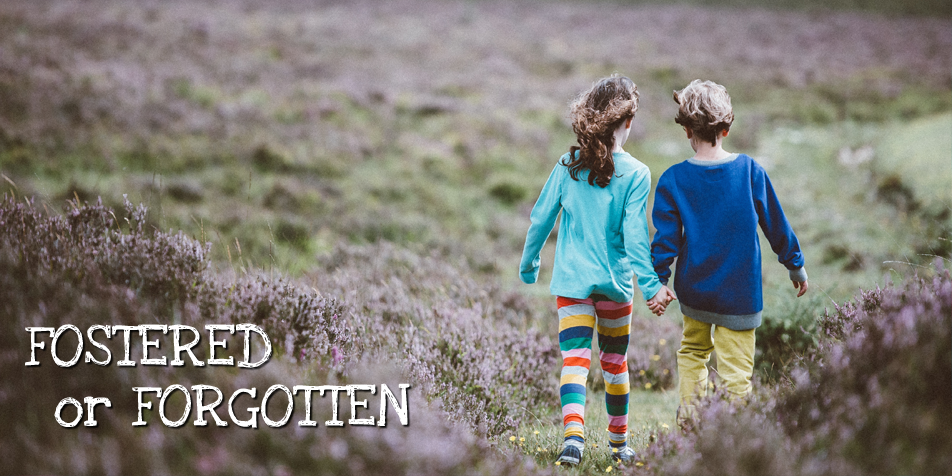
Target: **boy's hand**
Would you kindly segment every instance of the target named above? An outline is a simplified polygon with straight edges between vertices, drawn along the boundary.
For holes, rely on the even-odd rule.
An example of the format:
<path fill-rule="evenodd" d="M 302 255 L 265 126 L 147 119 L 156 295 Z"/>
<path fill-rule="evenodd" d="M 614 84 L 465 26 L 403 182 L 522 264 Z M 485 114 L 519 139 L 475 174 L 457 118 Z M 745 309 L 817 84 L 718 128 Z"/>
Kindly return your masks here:
<path fill-rule="evenodd" d="M 797 295 L 798 298 L 804 295 L 806 292 L 808 288 L 808 281 L 799 282 L 795 281 L 793 283 L 794 288 L 799 288 L 799 291 Z"/>
<path fill-rule="evenodd" d="M 668 304 L 677 299 L 673 292 L 665 285 L 664 285 L 655 296 L 648 300 L 646 303 L 650 310 L 657 316 L 661 316 L 665 311 Z"/>
<path fill-rule="evenodd" d="M 666 290 L 668 295 L 667 299 L 665 303 L 665 307 L 673 301 L 678 299 L 677 298 L 672 290 L 666 286 L 664 286 L 665 290 Z"/>

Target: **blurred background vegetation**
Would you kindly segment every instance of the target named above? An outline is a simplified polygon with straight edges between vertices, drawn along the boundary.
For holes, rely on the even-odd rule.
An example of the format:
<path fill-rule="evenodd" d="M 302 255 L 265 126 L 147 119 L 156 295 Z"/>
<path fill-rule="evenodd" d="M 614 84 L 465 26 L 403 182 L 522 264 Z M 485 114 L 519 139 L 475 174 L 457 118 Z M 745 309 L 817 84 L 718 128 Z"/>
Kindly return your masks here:
<path fill-rule="evenodd" d="M 498 308 L 512 326 L 556 335 L 547 285 L 522 286 L 515 274 L 531 207 L 555 160 L 574 142 L 566 114 L 569 99 L 597 78 L 619 71 L 638 83 L 642 99 L 628 151 L 651 167 L 654 177 L 692 153 L 674 118 L 672 92 L 698 77 L 724 83 L 733 98 L 736 120 L 725 148 L 752 155 L 767 168 L 806 255 L 812 293 L 797 301 L 783 269 L 765 252 L 765 326 L 758 332 L 759 377 L 776 380 L 787 362 L 816 345 L 816 316 L 858 291 L 907 274 L 952 251 L 952 5 L 938 0 L 899 2 L 849 0 L 757 2 L 750 0 L 698 1 L 501 1 L 401 0 L 389 2 L 221 1 L 7 1 L 0 6 L 0 192 L 54 212 L 67 209 L 67 200 L 96 201 L 121 209 L 125 198 L 148 206 L 148 226 L 158 231 L 179 230 L 210 247 L 211 269 L 242 276 L 262 271 L 287 277 L 321 294 L 347 293 L 325 278 L 341 265 L 341 249 L 376 254 L 385 241 L 414 256 L 450 263 L 480 286 L 498 288 L 504 306 L 473 291 L 464 300 L 483 300 L 482 309 Z M 645 342 L 664 340 L 661 365 L 650 369 L 652 352 L 645 355 L 643 371 L 658 373 L 654 389 L 668 386 L 677 333 L 650 336 Z M 355 291 L 347 299 L 361 312 L 381 311 Z M 673 308 L 655 328 L 669 333 L 680 317 Z M 386 268 L 360 279 L 379 284 L 397 274 Z M 554 246 L 544 253 L 542 283 L 547 283 Z"/>

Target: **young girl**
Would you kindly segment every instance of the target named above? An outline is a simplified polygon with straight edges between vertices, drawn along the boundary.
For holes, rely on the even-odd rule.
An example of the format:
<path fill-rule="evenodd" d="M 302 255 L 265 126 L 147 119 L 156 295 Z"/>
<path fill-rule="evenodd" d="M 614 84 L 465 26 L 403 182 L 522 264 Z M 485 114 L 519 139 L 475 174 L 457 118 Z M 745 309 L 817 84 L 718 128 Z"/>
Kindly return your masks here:
<path fill-rule="evenodd" d="M 560 390 L 565 440 L 557 464 L 577 465 L 581 459 L 584 446 L 584 410 L 587 378 L 591 361 L 591 340 L 597 327 L 599 355 L 605 381 L 610 445 L 614 459 L 627 463 L 636 456 L 626 444 L 629 390 L 627 361 L 634 278 L 653 312 L 659 315 L 674 296 L 659 280 L 651 265 L 646 214 L 646 204 L 651 182 L 649 168 L 621 149 L 628 137 L 638 103 L 637 86 L 627 77 L 614 75 L 597 82 L 571 104 L 573 128 L 579 145 L 561 157 L 551 173 L 531 213 L 531 219 L 520 267 L 521 280 L 532 284 L 538 279 L 541 250 L 555 223 L 558 213 L 562 211 L 550 291 L 557 297 L 560 349 L 563 357 Z"/>

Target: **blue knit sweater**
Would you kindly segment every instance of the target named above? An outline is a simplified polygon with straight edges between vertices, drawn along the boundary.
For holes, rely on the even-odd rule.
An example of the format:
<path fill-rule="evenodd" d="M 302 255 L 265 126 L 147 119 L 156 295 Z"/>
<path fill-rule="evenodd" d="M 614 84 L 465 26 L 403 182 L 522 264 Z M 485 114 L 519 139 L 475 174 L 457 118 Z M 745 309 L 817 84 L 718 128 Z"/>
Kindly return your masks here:
<path fill-rule="evenodd" d="M 657 186 L 652 216 L 657 232 L 652 243 L 652 262 L 661 282 L 666 284 L 671 276 L 670 266 L 677 257 L 675 287 L 682 313 L 695 319 L 736 330 L 753 329 L 761 324 L 763 306 L 760 243 L 757 230 L 759 226 L 782 264 L 789 270 L 791 280 L 802 282 L 807 279 L 799 243 L 783 212 L 767 174 L 759 164 L 748 156 L 736 154 L 718 161 L 700 161 L 693 158 L 670 167 L 660 178 Z"/>

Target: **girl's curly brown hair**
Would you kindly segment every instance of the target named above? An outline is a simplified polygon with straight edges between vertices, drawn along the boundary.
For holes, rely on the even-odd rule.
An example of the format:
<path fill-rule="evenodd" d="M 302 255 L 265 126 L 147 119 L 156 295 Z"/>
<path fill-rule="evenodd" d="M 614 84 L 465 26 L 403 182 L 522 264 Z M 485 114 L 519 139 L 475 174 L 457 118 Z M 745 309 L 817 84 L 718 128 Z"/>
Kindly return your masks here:
<path fill-rule="evenodd" d="M 579 181 L 579 173 L 589 169 L 588 180 L 589 184 L 607 187 L 615 171 L 612 155 L 614 144 L 614 134 L 621 124 L 634 117 L 637 110 L 639 97 L 636 84 L 630 79 L 616 74 L 598 81 L 589 89 L 581 93 L 571 104 L 572 127 L 579 145 L 570 147 L 570 155 L 562 164 L 568 167 L 572 178 Z"/>

